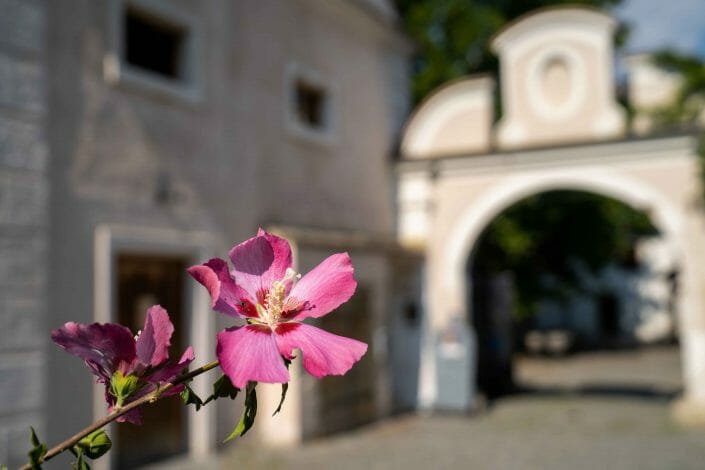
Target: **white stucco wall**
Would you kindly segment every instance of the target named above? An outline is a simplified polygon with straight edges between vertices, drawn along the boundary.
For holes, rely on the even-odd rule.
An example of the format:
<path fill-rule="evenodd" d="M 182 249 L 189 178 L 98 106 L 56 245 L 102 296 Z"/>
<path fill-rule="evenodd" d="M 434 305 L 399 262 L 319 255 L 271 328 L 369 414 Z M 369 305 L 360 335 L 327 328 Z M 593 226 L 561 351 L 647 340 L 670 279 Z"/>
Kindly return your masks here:
<path fill-rule="evenodd" d="M 421 405 L 432 407 L 443 383 L 437 380 L 436 360 L 438 353 L 432 346 L 434 337 L 440 334 L 455 317 L 472 314 L 466 304 L 466 286 L 465 267 L 476 239 L 491 220 L 509 206 L 527 196 L 548 190 L 571 189 L 587 191 L 617 199 L 639 210 L 645 211 L 664 235 L 666 242 L 674 248 L 680 266 L 681 280 L 679 306 L 680 335 L 683 342 L 684 380 L 687 397 L 697 401 L 705 398 L 705 364 L 693 350 L 700 347 L 705 319 L 701 313 L 705 304 L 701 287 L 705 282 L 705 274 L 700 267 L 705 241 L 698 226 L 702 221 L 702 214 L 692 205 L 699 193 L 699 183 L 693 138 L 683 137 L 576 147 L 542 151 L 530 151 L 440 161 L 432 165 L 428 162 L 404 163 L 399 168 L 403 185 L 405 172 L 417 174 L 428 171 L 432 186 L 427 215 L 426 249 L 428 264 L 428 295 L 427 306 L 429 314 L 426 347 L 423 352 Z M 454 385 L 458 393 L 472 393 L 471 389 L 461 390 Z M 472 354 L 474 345 L 468 344 L 468 353 Z M 404 208 L 402 204 L 401 222 L 403 227 Z M 418 245 L 419 233 L 412 241 Z"/>
<path fill-rule="evenodd" d="M 485 76 L 463 78 L 445 85 L 433 93 L 420 104 L 413 116 L 411 116 L 405 129 L 400 151 L 407 159 L 429 158 L 471 152 L 485 153 L 490 149 L 491 143 L 494 112 L 494 82 L 492 78 Z"/>
<path fill-rule="evenodd" d="M 575 7 L 555 7 L 532 12 L 512 22 L 494 38 L 492 45 L 500 60 L 501 91 L 503 115 L 496 128 L 497 144 L 500 148 L 517 148 L 563 142 L 596 140 L 622 135 L 625 129 L 624 111 L 615 101 L 612 36 L 618 24 L 613 18 L 596 9 Z"/>

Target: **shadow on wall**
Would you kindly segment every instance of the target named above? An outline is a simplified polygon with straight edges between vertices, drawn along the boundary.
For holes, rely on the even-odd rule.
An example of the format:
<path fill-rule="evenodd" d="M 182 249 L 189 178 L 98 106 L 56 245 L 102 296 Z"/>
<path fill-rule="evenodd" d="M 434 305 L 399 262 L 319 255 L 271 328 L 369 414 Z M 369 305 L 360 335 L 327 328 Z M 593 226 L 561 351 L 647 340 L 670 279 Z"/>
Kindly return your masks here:
<path fill-rule="evenodd" d="M 633 400 L 633 399 L 663 403 L 669 403 L 681 393 L 682 387 L 659 387 L 647 384 L 627 384 L 603 383 L 595 382 L 575 387 L 537 386 L 518 386 L 515 392 L 548 398 L 567 398 L 584 397 L 607 398 L 622 398 L 626 400 Z"/>

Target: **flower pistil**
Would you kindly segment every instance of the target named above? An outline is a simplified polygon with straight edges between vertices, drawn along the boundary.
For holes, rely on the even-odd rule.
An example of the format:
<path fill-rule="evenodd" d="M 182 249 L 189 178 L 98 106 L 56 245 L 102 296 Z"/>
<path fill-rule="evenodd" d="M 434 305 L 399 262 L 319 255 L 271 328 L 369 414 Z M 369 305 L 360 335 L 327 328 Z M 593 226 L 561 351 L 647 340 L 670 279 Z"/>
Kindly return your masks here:
<path fill-rule="evenodd" d="M 257 304 L 256 307 L 261 318 L 273 331 L 277 326 L 284 310 L 284 306 L 287 295 L 287 283 L 302 276 L 296 273 L 292 268 L 287 268 L 284 276 L 281 280 L 273 282 L 264 299 L 264 305 Z"/>

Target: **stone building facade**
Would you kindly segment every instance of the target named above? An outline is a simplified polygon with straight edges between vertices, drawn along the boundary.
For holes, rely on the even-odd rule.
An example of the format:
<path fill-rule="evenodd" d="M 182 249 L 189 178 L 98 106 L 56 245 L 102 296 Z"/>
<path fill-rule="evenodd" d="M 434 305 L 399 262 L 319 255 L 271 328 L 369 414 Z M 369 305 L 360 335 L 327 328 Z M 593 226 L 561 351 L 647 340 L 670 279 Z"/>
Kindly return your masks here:
<path fill-rule="evenodd" d="M 175 345 L 193 344 L 199 363 L 214 357 L 214 333 L 230 324 L 210 310 L 206 292 L 184 274 L 184 268 L 214 256 L 224 257 L 233 244 L 252 236 L 259 226 L 290 238 L 299 270 L 304 273 L 333 251 L 350 251 L 360 288 L 347 309 L 322 321 L 324 327 L 369 342 L 369 352 L 352 378 L 316 382 L 295 366 L 286 406 L 275 422 L 263 418 L 256 428 L 259 439 L 272 444 L 290 443 L 385 416 L 395 410 L 389 366 L 391 351 L 385 337 L 393 320 L 388 312 L 410 299 L 416 263 L 395 241 L 394 176 L 388 161 L 407 111 L 407 60 L 412 48 L 398 30 L 396 13 L 389 2 L 376 0 L 297 1 L 73 0 L 59 2 L 2 0 L 0 24 L 0 254 L 2 258 L 0 336 L 0 461 L 14 466 L 25 459 L 29 424 L 50 444 L 105 413 L 102 392 L 78 360 L 50 344 L 49 331 L 65 322 L 119 321 L 138 329 L 147 304 L 163 303 L 181 333 Z M 238 418 L 239 406 L 220 402 L 197 413 L 167 406 L 154 413 L 158 428 L 112 427 L 116 450 L 102 465 L 125 468 L 178 454 L 206 455 L 229 433 Z M 279 387 L 260 388 L 261 417 L 279 402 Z M 331 414 L 341 402 L 354 406 L 355 413 Z M 209 377 L 194 384 L 203 393 L 210 387 Z M 120 451 L 130 445 L 132 457 Z"/>
<path fill-rule="evenodd" d="M 260 226 L 291 239 L 298 271 L 305 272 L 331 252 L 349 251 L 356 269 L 359 291 L 342 310 L 321 320 L 324 327 L 369 342 L 369 352 L 348 377 L 314 381 L 296 365 L 283 414 L 268 418 L 279 399 L 280 388 L 261 386 L 257 438 L 270 444 L 289 444 L 417 407 L 465 410 L 475 405 L 476 336 L 471 327 L 465 269 L 478 234 L 497 214 L 528 195 L 555 189 L 576 189 L 607 195 L 650 214 L 679 268 L 678 328 L 683 346 L 685 396 L 679 409 L 686 415 L 705 417 L 705 312 L 702 216 L 693 202 L 700 189 L 692 135 L 651 135 L 648 119 L 638 108 L 652 106 L 653 93 L 632 91 L 638 119 L 632 128 L 614 95 L 611 38 L 616 22 L 603 13 L 581 8 L 550 9 L 515 22 L 496 38 L 504 115 L 494 124 L 494 78 L 468 77 L 446 85 L 423 102 L 401 130 L 408 113 L 408 60 L 412 48 L 400 33 L 390 0 L 252 0 L 195 2 L 187 0 L 0 0 L 0 323 L 0 461 L 13 466 L 25 459 L 28 425 L 34 424 L 45 441 L 54 442 L 105 413 L 102 392 L 79 362 L 49 343 L 49 331 L 67 321 L 119 321 L 138 329 L 146 307 L 158 301 L 166 306 L 181 333 L 174 345 L 193 344 L 200 364 L 212 358 L 214 333 L 230 323 L 210 310 L 206 292 L 184 275 L 184 267 L 226 253 L 232 244 L 251 237 Z M 221 401 L 197 413 L 179 408 L 155 408 L 155 428 L 111 427 L 116 447 L 105 467 L 124 468 L 177 455 L 205 456 L 234 426 L 240 407 Z M 631 67 L 637 82 L 653 88 L 657 74 L 640 60 Z M 203 393 L 211 386 L 206 378 L 193 386 Z M 400 162 L 390 161 L 400 139 Z"/>
<path fill-rule="evenodd" d="M 48 270 L 49 151 L 45 125 L 48 112 L 46 89 L 47 76 L 46 47 L 46 5 L 43 1 L 2 0 L 0 4 L 0 80 L 0 260 L 0 393 L 3 398 L 0 404 L 0 460 L 12 465 L 25 459 L 29 425 L 33 425 L 42 433 L 46 432 L 47 391 L 46 358 L 46 329 Z"/>

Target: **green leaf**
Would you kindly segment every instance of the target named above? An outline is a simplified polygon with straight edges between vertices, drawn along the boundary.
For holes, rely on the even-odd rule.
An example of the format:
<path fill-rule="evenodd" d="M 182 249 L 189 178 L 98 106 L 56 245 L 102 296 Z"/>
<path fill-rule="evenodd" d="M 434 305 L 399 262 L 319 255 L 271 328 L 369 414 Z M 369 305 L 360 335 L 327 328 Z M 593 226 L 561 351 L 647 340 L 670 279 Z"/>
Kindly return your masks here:
<path fill-rule="evenodd" d="M 33 470 L 37 470 L 42 469 L 40 465 L 44 456 L 47 452 L 47 446 L 39 440 L 33 427 L 30 427 L 31 431 L 30 440 L 33 447 L 28 453 L 28 456 L 30 460 L 29 462 Z"/>
<path fill-rule="evenodd" d="M 235 399 L 238 394 L 240 389 L 234 386 L 226 375 L 221 375 L 213 384 L 213 391 L 212 395 L 208 397 L 204 403 L 204 405 L 219 398 L 223 398 L 227 397 L 231 399 Z"/>
<path fill-rule="evenodd" d="M 180 395 L 184 404 L 186 405 L 193 404 L 197 412 L 205 404 L 200 397 L 187 385 L 186 385 L 184 389 Z"/>
<path fill-rule="evenodd" d="M 272 415 L 273 416 L 274 416 L 280 412 L 283 404 L 285 400 L 288 389 L 288 383 L 283 383 L 282 386 L 281 398 L 277 408 L 276 409 Z"/>
<path fill-rule="evenodd" d="M 228 397 L 233 400 L 236 397 L 240 390 L 232 384 L 230 380 L 226 375 L 220 376 L 213 385 L 213 394 L 215 398 L 224 397 Z"/>
<path fill-rule="evenodd" d="M 77 460 L 74 462 L 72 462 L 72 469 L 75 470 L 91 470 L 89 464 L 85 461 L 83 452 L 80 450 L 77 454 Z"/>
<path fill-rule="evenodd" d="M 113 444 L 105 431 L 101 429 L 93 432 L 79 441 L 73 448 L 72 450 L 77 457 L 81 457 L 83 455 L 91 459 L 96 459 L 102 456 L 110 450 Z"/>
<path fill-rule="evenodd" d="M 256 387 L 257 383 L 255 382 L 249 382 L 247 386 L 246 393 L 247 393 L 243 411 L 241 418 L 239 422 L 233 431 L 224 441 L 224 443 L 230 441 L 236 437 L 245 435 L 248 430 L 253 426 L 256 415 L 257 409 Z"/>

